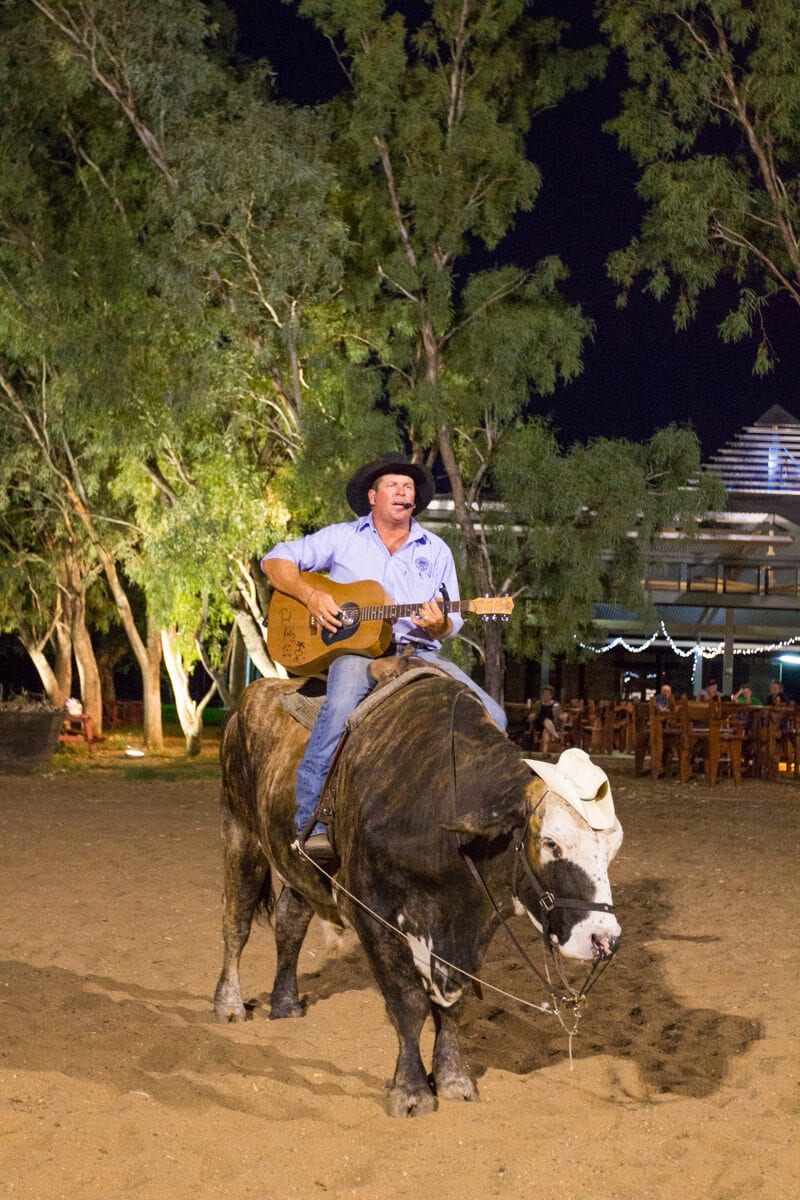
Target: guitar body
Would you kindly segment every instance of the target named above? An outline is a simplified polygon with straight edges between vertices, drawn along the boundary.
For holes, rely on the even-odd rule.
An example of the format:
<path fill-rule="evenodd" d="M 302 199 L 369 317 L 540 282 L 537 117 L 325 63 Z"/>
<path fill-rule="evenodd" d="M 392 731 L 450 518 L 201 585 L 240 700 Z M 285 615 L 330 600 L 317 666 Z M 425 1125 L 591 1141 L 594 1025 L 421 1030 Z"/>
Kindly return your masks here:
<path fill-rule="evenodd" d="M 270 604 L 267 631 L 267 645 L 270 657 L 295 675 L 312 675 L 322 670 L 334 659 L 347 653 L 377 658 L 387 650 L 392 638 L 392 622 L 382 616 L 362 616 L 364 609 L 382 610 L 393 603 L 391 596 L 375 581 L 362 581 L 350 584 L 338 584 L 317 573 L 302 572 L 303 579 L 311 585 L 327 591 L 339 603 L 343 626 L 333 634 L 314 623 L 305 605 L 283 593 L 274 590 Z"/>

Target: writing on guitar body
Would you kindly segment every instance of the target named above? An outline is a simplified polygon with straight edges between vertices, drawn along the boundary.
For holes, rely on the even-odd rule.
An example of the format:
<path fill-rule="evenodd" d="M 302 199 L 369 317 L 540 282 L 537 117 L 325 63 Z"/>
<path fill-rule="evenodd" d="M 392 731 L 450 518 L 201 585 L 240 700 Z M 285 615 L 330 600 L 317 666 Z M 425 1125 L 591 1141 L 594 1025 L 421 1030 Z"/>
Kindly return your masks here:
<path fill-rule="evenodd" d="M 387 650 L 392 638 L 392 623 L 399 618 L 412 615 L 421 601 L 414 604 L 397 605 L 378 582 L 370 580 L 347 584 L 338 584 L 317 573 L 303 571 L 302 578 L 312 586 L 326 589 L 339 605 L 340 628 L 330 632 L 317 624 L 301 602 L 279 591 L 273 591 L 268 615 L 267 644 L 270 657 L 289 671 L 301 675 L 316 674 L 341 654 L 350 654 L 378 657 Z M 513 609 L 513 599 L 509 597 L 489 597 L 460 601 L 449 601 L 449 611 L 475 613 L 487 618 L 500 617 L 506 619 Z"/>

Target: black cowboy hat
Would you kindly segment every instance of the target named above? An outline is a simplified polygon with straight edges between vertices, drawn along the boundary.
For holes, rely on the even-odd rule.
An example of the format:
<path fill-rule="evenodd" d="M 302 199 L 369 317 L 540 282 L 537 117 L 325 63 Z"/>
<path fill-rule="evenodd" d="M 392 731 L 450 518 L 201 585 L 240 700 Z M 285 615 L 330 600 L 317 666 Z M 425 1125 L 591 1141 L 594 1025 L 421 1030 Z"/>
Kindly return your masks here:
<path fill-rule="evenodd" d="M 424 511 L 429 505 L 435 494 L 435 483 L 433 475 L 426 467 L 412 463 L 403 455 L 396 452 L 387 452 L 375 460 L 358 469 L 347 484 L 346 497 L 351 509 L 359 516 L 367 515 L 371 510 L 368 493 L 380 476 L 387 474 L 396 474 L 409 476 L 415 482 L 415 496 L 414 515 Z"/>

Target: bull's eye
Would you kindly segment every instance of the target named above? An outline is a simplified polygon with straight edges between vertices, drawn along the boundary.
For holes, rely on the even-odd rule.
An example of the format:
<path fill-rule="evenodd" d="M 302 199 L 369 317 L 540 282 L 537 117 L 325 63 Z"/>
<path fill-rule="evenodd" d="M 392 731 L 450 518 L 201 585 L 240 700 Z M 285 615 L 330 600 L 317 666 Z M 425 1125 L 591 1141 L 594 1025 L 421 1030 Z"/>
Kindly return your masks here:
<path fill-rule="evenodd" d="M 541 849 L 549 853 L 554 859 L 560 859 L 562 856 L 562 851 L 557 842 L 552 839 L 547 838 L 543 838 L 541 842 Z"/>

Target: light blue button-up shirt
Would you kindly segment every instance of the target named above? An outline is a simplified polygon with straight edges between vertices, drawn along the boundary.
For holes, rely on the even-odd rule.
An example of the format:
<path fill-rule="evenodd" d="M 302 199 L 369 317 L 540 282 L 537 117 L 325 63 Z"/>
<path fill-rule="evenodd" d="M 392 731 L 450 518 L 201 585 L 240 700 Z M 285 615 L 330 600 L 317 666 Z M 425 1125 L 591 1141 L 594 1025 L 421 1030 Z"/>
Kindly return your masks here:
<path fill-rule="evenodd" d="M 397 605 L 418 604 L 441 596 L 443 583 L 451 600 L 459 599 L 458 582 L 452 552 L 442 539 L 424 529 L 416 520 L 412 520 L 408 540 L 393 554 L 389 554 L 369 514 L 354 521 L 331 525 L 299 539 L 278 543 L 261 560 L 281 559 L 293 561 L 301 571 L 327 572 L 333 582 L 343 584 L 372 580 L 379 582 Z M 393 624 L 393 640 L 422 642 L 436 648 L 442 644 L 408 619 L 402 616 Z M 460 614 L 450 613 L 454 635 L 463 626 L 463 619 Z"/>

